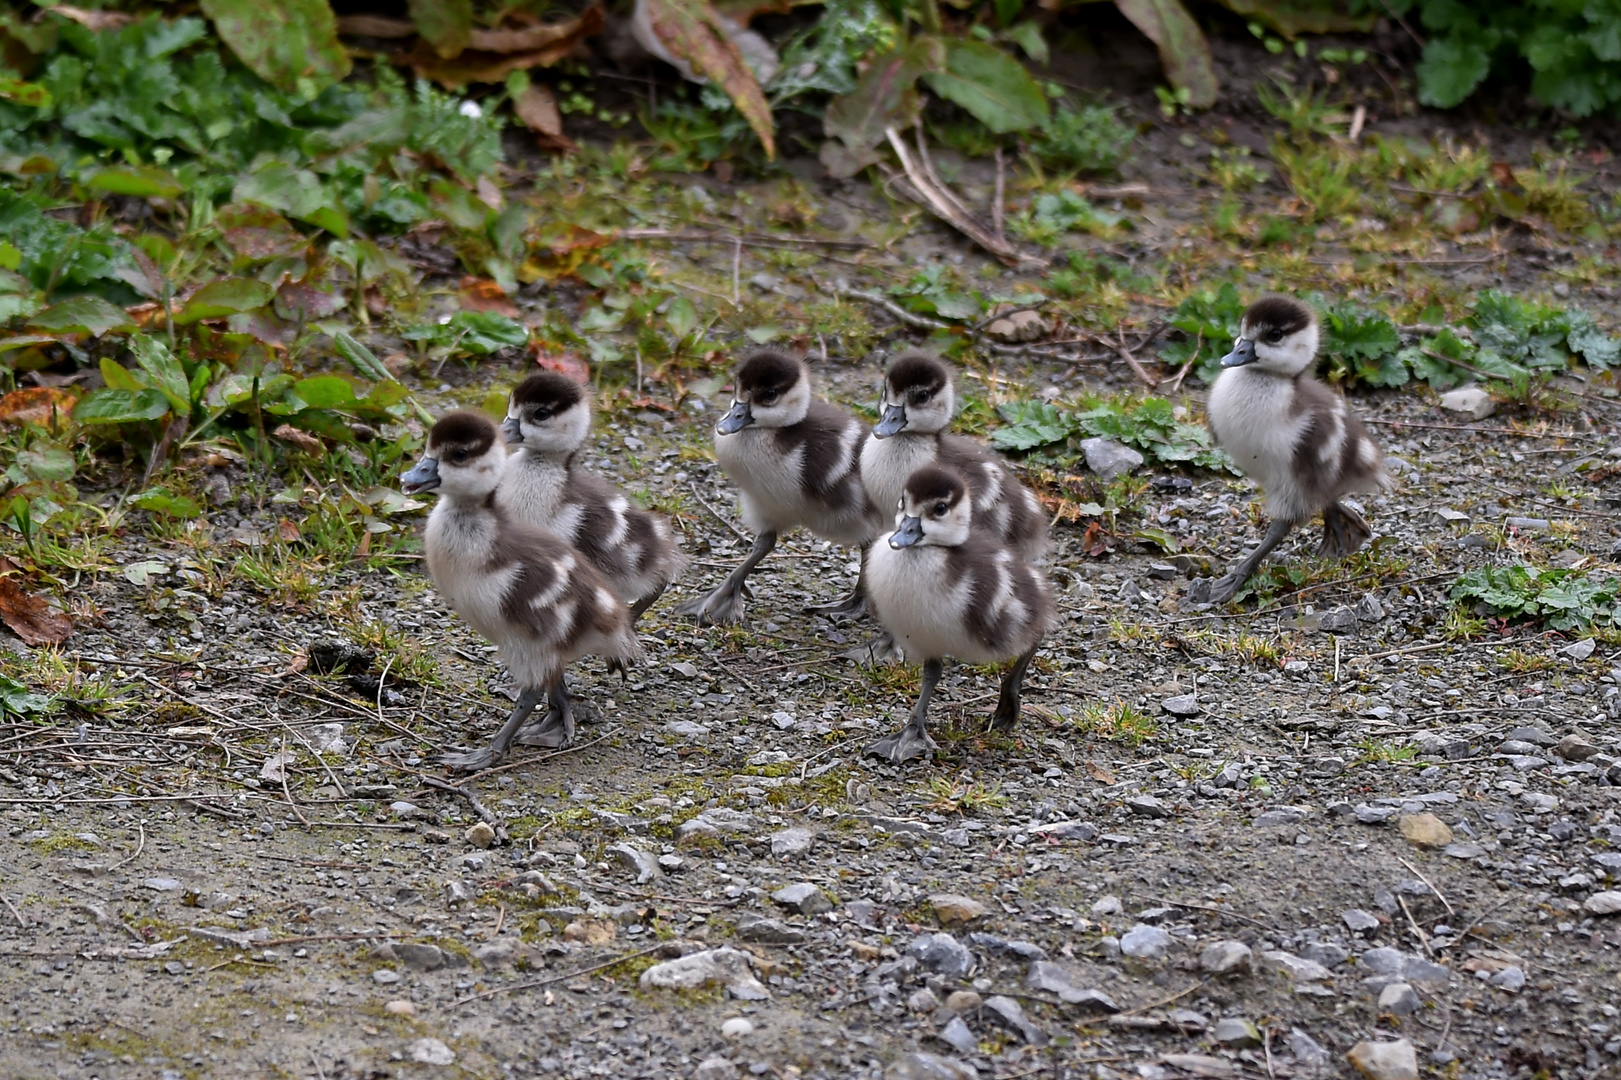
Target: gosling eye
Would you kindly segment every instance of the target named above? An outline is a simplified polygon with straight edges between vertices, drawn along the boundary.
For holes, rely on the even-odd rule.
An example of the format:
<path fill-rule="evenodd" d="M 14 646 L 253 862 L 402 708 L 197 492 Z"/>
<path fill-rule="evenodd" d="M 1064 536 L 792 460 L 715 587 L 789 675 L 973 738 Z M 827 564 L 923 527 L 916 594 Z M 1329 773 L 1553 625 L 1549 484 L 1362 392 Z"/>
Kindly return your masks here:
<path fill-rule="evenodd" d="M 447 455 L 451 463 L 459 465 L 465 463 L 469 457 L 469 452 L 463 449 L 459 449 L 451 452 Z"/>
<path fill-rule="evenodd" d="M 914 392 L 911 396 L 912 403 L 916 405 L 922 405 L 928 403 L 933 393 L 927 389 Z"/>
<path fill-rule="evenodd" d="M 554 409 L 550 407 L 538 407 L 531 415 L 531 421 L 535 423 L 540 423 L 551 418 L 554 414 Z"/>
<path fill-rule="evenodd" d="M 934 512 L 935 516 L 944 516 L 948 509 L 948 505 L 942 501 L 936 503 L 934 507 Z"/>
<path fill-rule="evenodd" d="M 1269 344 L 1278 344 L 1282 339 L 1283 335 L 1280 330 L 1274 329 L 1267 333 L 1266 340 Z"/>
<path fill-rule="evenodd" d="M 759 402 L 762 406 L 769 407 L 775 404 L 779 396 L 778 392 L 770 392 L 760 396 Z"/>

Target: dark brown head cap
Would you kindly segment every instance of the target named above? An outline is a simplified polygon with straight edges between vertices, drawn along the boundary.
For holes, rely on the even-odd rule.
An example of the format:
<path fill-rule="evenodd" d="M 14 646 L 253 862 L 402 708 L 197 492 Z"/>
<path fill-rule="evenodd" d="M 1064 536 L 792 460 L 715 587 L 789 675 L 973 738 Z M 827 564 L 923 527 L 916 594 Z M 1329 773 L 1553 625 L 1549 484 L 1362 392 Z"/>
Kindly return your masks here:
<path fill-rule="evenodd" d="M 953 505 L 967 494 L 967 484 L 959 474 L 940 465 L 923 465 L 911 473 L 905 485 L 906 496 L 915 504 L 938 501 L 943 501 Z"/>
<path fill-rule="evenodd" d="M 890 388 L 899 395 L 914 389 L 924 389 L 932 393 L 944 388 L 950 381 L 950 371 L 942 360 L 928 352 L 912 351 L 901 354 L 891 363 L 886 374 L 886 380 Z"/>
<path fill-rule="evenodd" d="M 429 433 L 428 442 L 429 453 L 437 457 L 450 448 L 467 450 L 475 457 L 481 456 L 493 446 L 498 438 L 498 430 L 494 422 L 482 414 L 469 411 L 459 410 L 448 413 L 436 422 Z"/>
<path fill-rule="evenodd" d="M 803 376 L 803 366 L 800 361 L 779 350 L 763 349 L 752 353 L 743 359 L 736 372 L 737 389 L 750 395 L 777 393 L 784 393 L 796 385 Z"/>
<path fill-rule="evenodd" d="M 1243 324 L 1246 335 L 1254 339 L 1266 331 L 1275 330 L 1285 336 L 1305 330 L 1316 321 L 1315 313 L 1308 305 L 1292 297 L 1274 294 L 1264 296 L 1251 305 L 1244 315 Z"/>
<path fill-rule="evenodd" d="M 522 381 L 512 392 L 512 402 L 520 406 L 550 405 L 559 412 L 578 404 L 584 397 L 583 387 L 576 381 L 556 372 L 542 371 L 531 375 Z"/>

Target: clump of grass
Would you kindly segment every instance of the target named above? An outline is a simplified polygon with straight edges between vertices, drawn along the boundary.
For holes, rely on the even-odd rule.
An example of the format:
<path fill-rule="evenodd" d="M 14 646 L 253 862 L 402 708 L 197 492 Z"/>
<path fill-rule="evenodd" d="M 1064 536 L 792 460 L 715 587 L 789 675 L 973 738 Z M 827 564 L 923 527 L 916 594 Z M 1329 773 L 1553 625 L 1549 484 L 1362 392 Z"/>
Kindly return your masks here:
<path fill-rule="evenodd" d="M 964 814 L 982 810 L 999 809 L 1007 805 L 1009 799 L 1000 793 L 1000 785 L 973 781 L 964 776 L 953 780 L 938 778 L 932 779 L 927 787 L 931 800 L 924 804 L 924 808 L 938 812 Z"/>
<path fill-rule="evenodd" d="M 1157 735 L 1157 723 L 1147 712 L 1123 700 L 1118 700 L 1112 704 L 1090 703 L 1082 707 L 1073 722 L 1080 731 L 1100 738 L 1134 747 Z"/>
<path fill-rule="evenodd" d="M 1550 669 L 1557 666 L 1552 658 L 1527 652 L 1518 648 L 1512 648 L 1500 654 L 1497 659 L 1499 664 L 1504 670 L 1516 674 L 1523 674 Z"/>
<path fill-rule="evenodd" d="M 1417 748 L 1410 745 L 1399 745 L 1392 741 L 1369 738 L 1357 744 L 1358 756 L 1352 764 L 1376 763 L 1393 764 L 1411 763 L 1417 755 Z"/>

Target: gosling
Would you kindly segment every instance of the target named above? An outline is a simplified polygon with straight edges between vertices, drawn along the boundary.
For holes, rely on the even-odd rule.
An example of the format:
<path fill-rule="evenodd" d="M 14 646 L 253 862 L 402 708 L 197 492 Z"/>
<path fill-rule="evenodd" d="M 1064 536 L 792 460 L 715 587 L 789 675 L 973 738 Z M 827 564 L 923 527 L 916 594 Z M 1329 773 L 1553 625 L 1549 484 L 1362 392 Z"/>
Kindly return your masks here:
<path fill-rule="evenodd" d="M 757 535 L 743 563 L 713 591 L 679 607 L 677 612 L 698 617 L 699 624 L 740 622 L 744 609 L 744 582 L 751 571 L 774 547 L 780 533 L 802 526 L 833 543 L 863 548 L 882 530 L 882 520 L 861 482 L 858 464 L 862 425 L 849 415 L 813 397 L 810 373 L 802 361 L 775 350 L 761 350 L 745 358 L 736 371 L 733 404 L 717 426 L 714 444 L 717 462 L 739 489 L 743 521 Z M 864 605 L 860 580 L 849 597 L 807 610 L 830 613 L 855 613 Z"/>
<path fill-rule="evenodd" d="M 1208 397 L 1209 430 L 1242 472 L 1262 487 L 1271 524 L 1260 544 L 1223 578 L 1192 581 L 1187 595 L 1196 603 L 1225 603 L 1295 527 L 1321 512 L 1324 529 L 1318 556 L 1340 558 L 1355 552 L 1373 534 L 1359 512 L 1340 501 L 1349 493 L 1388 489 L 1393 483 L 1383 467 L 1382 452 L 1341 396 L 1311 376 L 1318 349 L 1319 329 L 1314 310 L 1293 298 L 1267 295 L 1246 311 L 1233 349 L 1220 361 L 1223 369 Z"/>
<path fill-rule="evenodd" d="M 685 563 L 667 518 L 634 507 L 626 497 L 603 479 L 579 467 L 576 459 L 590 432 L 592 410 L 581 385 L 558 373 L 544 372 L 529 376 L 513 390 L 501 431 L 507 443 L 518 448 L 509 458 L 496 492 L 496 505 L 512 519 L 547 531 L 576 548 L 605 579 L 610 589 L 630 606 L 633 625 L 680 573 Z"/>
<path fill-rule="evenodd" d="M 860 468 L 863 482 L 875 506 L 888 513 L 897 510 L 908 479 L 918 467 L 934 462 L 961 475 L 969 485 L 975 527 L 992 533 L 1027 561 L 1039 560 L 1048 545 L 1047 519 L 1035 494 L 1021 483 L 1006 465 L 973 439 L 944 433 L 957 410 L 951 371 L 939 358 L 924 352 L 908 352 L 895 359 L 886 372 L 879 420 L 861 449 Z"/>
<path fill-rule="evenodd" d="M 525 732 L 525 743 L 553 747 L 567 746 L 574 735 L 574 718 L 563 676 L 565 666 L 581 654 L 599 654 L 620 670 L 643 656 L 627 608 L 588 561 L 562 540 L 507 516 L 494 497 L 507 457 L 495 424 L 479 414 L 457 411 L 442 417 L 431 429 L 424 457 L 401 478 L 408 495 L 437 490 L 441 495 L 429 518 L 425 534 L 425 561 L 429 573 L 442 596 L 459 615 L 494 644 L 520 692 L 514 709 L 487 749 L 443 756 L 442 764 L 465 771 L 485 769 L 502 759 L 541 698 L 549 699 L 548 713 L 533 735 Z"/>
<path fill-rule="evenodd" d="M 895 530 L 874 542 L 867 557 L 867 589 L 874 613 L 910 661 L 923 661 L 922 693 L 901 730 L 870 745 L 864 753 L 898 763 L 932 754 L 937 747 L 927 731 L 927 712 L 947 655 L 975 665 L 1017 658 L 1003 679 L 990 730 L 1011 732 L 1020 716 L 1022 683 L 1039 643 L 1055 622 L 1055 611 L 1045 577 L 996 535 L 973 526 L 969 487 L 961 475 L 936 465 L 925 465 L 907 478 Z"/>

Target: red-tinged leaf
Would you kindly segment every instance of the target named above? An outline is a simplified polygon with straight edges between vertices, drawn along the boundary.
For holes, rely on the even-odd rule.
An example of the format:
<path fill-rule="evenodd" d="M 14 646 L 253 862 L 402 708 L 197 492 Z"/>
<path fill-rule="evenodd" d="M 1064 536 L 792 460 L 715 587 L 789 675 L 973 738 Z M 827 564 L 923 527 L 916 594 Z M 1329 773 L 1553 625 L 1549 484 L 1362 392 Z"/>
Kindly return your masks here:
<path fill-rule="evenodd" d="M 521 51 L 483 48 L 483 43 L 490 41 L 478 32 L 473 33 L 469 48 L 452 58 L 441 57 L 429 46 L 421 41 L 411 53 L 396 58 L 396 62 L 411 66 L 418 75 L 450 88 L 459 88 L 471 83 L 500 83 L 512 72 L 553 65 L 570 55 L 587 37 L 600 33 L 606 23 L 602 8 L 593 6 L 575 19 L 563 23 L 543 25 L 524 31 L 530 41 L 542 41 L 541 45 Z"/>
<path fill-rule="evenodd" d="M 320 439 L 288 424 L 281 424 L 272 431 L 272 435 L 312 455 L 319 455 L 324 453 L 325 445 Z"/>
<path fill-rule="evenodd" d="M 515 319 L 519 318 L 519 309 L 495 281 L 469 275 L 461 278 L 458 288 L 461 306 L 465 310 L 481 312 L 493 312 Z"/>
<path fill-rule="evenodd" d="M 0 577 L 0 620 L 27 645 L 60 644 L 74 633 L 72 622 L 66 614 L 56 610 L 42 598 L 24 591 L 13 577 Z"/>
<path fill-rule="evenodd" d="M 214 22 L 216 31 L 244 65 L 271 84 L 291 93 L 300 90 L 300 84 L 317 92 L 349 75 L 352 65 L 348 54 L 338 41 L 336 19 L 327 0 L 199 0 L 203 12 Z"/>
<path fill-rule="evenodd" d="M 472 27 L 473 13 L 471 0 L 409 0 L 408 7 L 412 21 L 421 36 L 443 58 L 452 58 L 460 54 L 468 45 Z"/>
<path fill-rule="evenodd" d="M 1084 763 L 1087 773 L 1093 780 L 1106 785 L 1113 785 L 1116 781 L 1114 774 L 1106 767 L 1095 762 L 1089 760 Z"/>
<path fill-rule="evenodd" d="M 770 160 L 775 158 L 774 128 L 770 106 L 754 75 L 710 0 L 639 0 L 635 13 L 638 20 L 645 18 L 646 29 L 669 53 L 690 65 L 694 72 L 714 81 L 726 92 L 762 143 Z"/>
<path fill-rule="evenodd" d="M 266 261 L 274 258 L 295 256 L 307 248 L 309 241 L 279 211 L 258 203 L 238 202 L 221 207 L 216 213 L 215 223 L 220 229 L 226 243 L 239 257 L 253 262 Z"/>
<path fill-rule="evenodd" d="M 470 35 L 469 47 L 475 50 L 494 53 L 526 53 L 555 48 L 563 42 L 571 45 L 582 37 L 600 32 L 604 23 L 602 9 L 594 5 L 577 19 L 555 23 L 531 22 L 528 26 L 504 27 L 487 30 L 473 30 Z"/>
<path fill-rule="evenodd" d="M 524 237 L 530 252 L 519 270 L 519 279 L 527 284 L 540 279 L 553 280 L 576 273 L 591 251 L 607 244 L 610 237 L 571 223 L 550 223 Z"/>
<path fill-rule="evenodd" d="M 298 542 L 301 538 L 299 530 L 296 524 L 286 518 L 280 518 L 277 524 L 278 535 L 283 542 L 290 544 Z M 312 440 L 318 443 L 320 440 Z"/>
<path fill-rule="evenodd" d="M 417 28 L 409 20 L 397 19 L 374 15 L 361 14 L 340 16 L 336 22 L 340 33 L 388 40 L 409 38 L 417 33 Z"/>
<path fill-rule="evenodd" d="M 563 134 L 561 115 L 555 97 L 550 88 L 540 84 L 531 83 L 513 99 L 514 113 L 534 133 L 537 145 L 543 150 L 549 152 L 572 153 L 577 149 L 576 145 Z"/>
<path fill-rule="evenodd" d="M 278 312 L 291 319 L 296 319 L 301 313 L 307 322 L 326 318 L 344 309 L 348 302 L 347 298 L 339 293 L 322 289 L 305 282 L 286 282 L 277 291 L 276 304 Z"/>
<path fill-rule="evenodd" d="M 876 160 L 875 149 L 885 141 L 885 131 L 890 128 L 903 130 L 915 124 L 921 111 L 921 98 L 915 85 L 923 75 L 944 69 L 946 58 L 945 44 L 938 38 L 923 35 L 905 46 L 872 61 L 853 92 L 831 102 L 824 117 L 824 129 L 829 138 L 839 140 L 844 149 L 824 153 L 824 162 L 839 176 L 848 176 Z"/>
<path fill-rule="evenodd" d="M 1218 85 L 1208 44 L 1202 32 L 1180 0 L 1115 0 L 1117 8 L 1158 47 L 1167 79 L 1175 89 L 1188 91 L 1188 106 L 1207 109 L 1217 101 Z"/>
<path fill-rule="evenodd" d="M 12 391 L 0 398 L 0 424 L 29 424 L 48 427 L 54 417 L 69 418 L 78 396 L 53 387 L 36 387 Z"/>
<path fill-rule="evenodd" d="M 561 374 L 583 385 L 590 381 L 589 366 L 577 356 L 571 353 L 548 349 L 537 342 L 535 348 L 536 354 L 535 358 L 537 366 L 543 369 Z"/>

